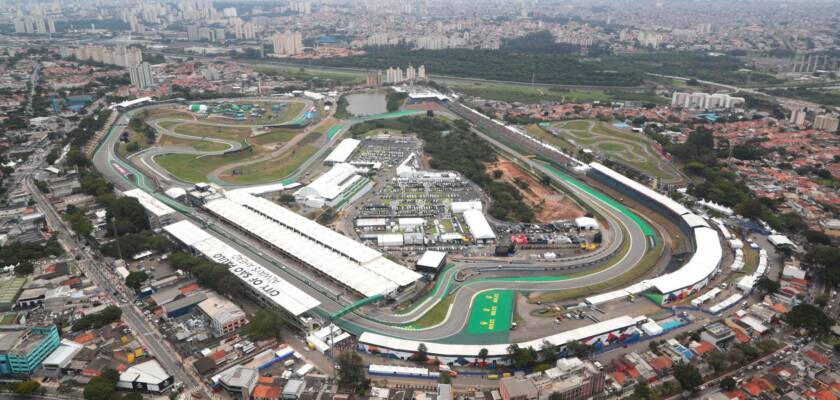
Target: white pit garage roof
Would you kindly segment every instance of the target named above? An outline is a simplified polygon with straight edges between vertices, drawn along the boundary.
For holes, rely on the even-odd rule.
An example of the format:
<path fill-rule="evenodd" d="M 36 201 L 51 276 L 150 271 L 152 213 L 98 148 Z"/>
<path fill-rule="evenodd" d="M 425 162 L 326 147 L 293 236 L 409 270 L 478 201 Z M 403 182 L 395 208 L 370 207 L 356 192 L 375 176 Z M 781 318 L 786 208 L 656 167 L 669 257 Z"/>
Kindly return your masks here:
<path fill-rule="evenodd" d="M 211 235 L 191 222 L 185 220 L 165 226 L 163 229 L 171 235 L 187 246 L 191 246 L 195 243 L 206 240 L 212 237 Z"/>
<path fill-rule="evenodd" d="M 492 240 L 496 239 L 496 236 L 483 214 L 478 210 L 471 209 L 464 211 L 463 215 L 465 220 L 473 237 L 477 240 Z"/>
<path fill-rule="evenodd" d="M 320 305 L 320 302 L 288 282 L 220 240 L 207 233 L 188 221 L 181 221 L 163 228 L 180 241 L 196 250 L 212 261 L 230 266 L 229 271 L 236 276 L 255 291 L 273 302 L 293 315 L 298 316 Z"/>
<path fill-rule="evenodd" d="M 267 200 L 239 192 L 227 192 L 226 198 L 210 201 L 204 206 L 211 212 L 314 268 L 360 293 L 365 296 L 386 295 L 402 287 L 412 284 L 420 278 L 419 274 L 389 260 L 377 251 L 306 218 Z"/>
<path fill-rule="evenodd" d="M 176 211 L 159 200 L 140 189 L 133 189 L 122 193 L 126 196 L 134 198 L 148 211 L 155 215 L 157 217 L 161 217 L 175 212 Z"/>
<path fill-rule="evenodd" d="M 347 161 L 347 160 L 353 152 L 359 145 L 361 141 L 354 139 L 350 138 L 346 138 L 341 141 L 336 147 L 325 159 L 324 163 L 343 163 Z"/>
<path fill-rule="evenodd" d="M 446 252 L 434 251 L 430 250 L 425 252 L 417 262 L 416 264 L 419 266 L 429 268 L 438 268 L 445 258 L 447 253 Z"/>

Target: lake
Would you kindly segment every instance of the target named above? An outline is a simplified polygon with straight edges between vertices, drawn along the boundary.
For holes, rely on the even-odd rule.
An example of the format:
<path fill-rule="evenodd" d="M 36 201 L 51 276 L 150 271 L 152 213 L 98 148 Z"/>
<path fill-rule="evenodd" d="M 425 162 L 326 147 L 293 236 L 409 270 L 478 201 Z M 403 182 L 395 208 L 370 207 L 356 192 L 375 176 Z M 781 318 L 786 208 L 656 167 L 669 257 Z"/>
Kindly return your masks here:
<path fill-rule="evenodd" d="M 387 106 L 386 95 L 383 93 L 370 92 L 372 93 L 359 93 L 347 95 L 346 97 L 348 104 L 347 110 L 350 113 L 357 116 L 367 116 L 386 113 L 387 111 Z"/>

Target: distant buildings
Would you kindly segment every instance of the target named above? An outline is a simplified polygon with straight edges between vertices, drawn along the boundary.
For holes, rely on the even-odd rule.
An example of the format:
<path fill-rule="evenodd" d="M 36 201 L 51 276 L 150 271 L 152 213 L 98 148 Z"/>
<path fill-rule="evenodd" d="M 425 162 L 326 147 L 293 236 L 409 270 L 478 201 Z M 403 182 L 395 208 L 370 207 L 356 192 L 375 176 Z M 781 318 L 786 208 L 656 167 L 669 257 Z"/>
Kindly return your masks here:
<path fill-rule="evenodd" d="M 719 94 L 721 93 L 712 94 L 697 92 L 691 94 L 683 92 L 674 92 L 672 95 L 671 107 L 681 107 L 691 109 L 727 109 L 743 107 L 745 99 L 741 97 L 734 97 L 727 94 Z"/>
<path fill-rule="evenodd" d="M 807 110 L 803 108 L 797 108 L 792 110 L 789 122 L 797 126 L 803 127 L 805 124 L 807 114 Z"/>
<path fill-rule="evenodd" d="M 277 33 L 271 38 L 274 49 L 273 53 L 277 56 L 290 56 L 303 53 L 302 33 L 298 32 L 287 31 L 283 33 Z"/>
<path fill-rule="evenodd" d="M 56 33 L 55 23 L 52 18 L 36 17 L 21 17 L 16 19 L 15 20 L 14 25 L 15 33 L 22 34 L 36 34 L 43 35 Z"/>
<path fill-rule="evenodd" d="M 829 132 L 837 132 L 840 125 L 840 121 L 837 117 L 830 115 L 820 115 L 815 118 L 814 125 L 815 129 L 821 130 Z"/>
<path fill-rule="evenodd" d="M 386 70 L 382 71 L 368 71 L 366 82 L 368 86 L 378 86 L 382 84 L 396 84 L 406 82 L 424 81 L 427 80 L 426 70 L 424 64 L 416 68 L 410 65 L 404 70 L 398 67 L 390 67 Z"/>
<path fill-rule="evenodd" d="M 522 377 L 515 377 L 505 378 L 500 381 L 499 392 L 503 400 L 544 400 L 557 397 L 562 400 L 581 400 L 600 396 L 606 389 L 605 375 L 590 362 L 584 362 L 577 358 L 558 359 L 555 367 L 540 373 L 536 373 Z"/>
<path fill-rule="evenodd" d="M 140 49 L 120 46 L 116 47 L 110 47 L 86 45 L 75 49 L 72 54 L 79 60 L 99 62 L 105 64 L 115 65 L 123 67 L 135 66 L 139 64 L 143 61 L 142 53 Z"/>
<path fill-rule="evenodd" d="M 131 84 L 139 89 L 146 89 L 152 87 L 155 83 L 150 64 L 147 62 L 143 62 L 137 65 L 128 67 Z"/>

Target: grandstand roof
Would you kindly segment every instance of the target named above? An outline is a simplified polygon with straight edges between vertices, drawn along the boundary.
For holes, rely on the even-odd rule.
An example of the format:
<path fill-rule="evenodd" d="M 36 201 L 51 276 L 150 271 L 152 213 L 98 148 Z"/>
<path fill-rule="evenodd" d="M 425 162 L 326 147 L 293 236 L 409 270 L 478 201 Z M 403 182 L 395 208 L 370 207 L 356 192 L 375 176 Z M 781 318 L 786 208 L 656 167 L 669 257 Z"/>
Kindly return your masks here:
<path fill-rule="evenodd" d="M 127 196 L 135 198 L 145 209 L 157 217 L 159 217 L 174 213 L 176 211 L 151 195 L 140 189 L 133 189 L 122 193 Z"/>
<path fill-rule="evenodd" d="M 678 215 L 682 215 L 691 212 L 687 208 L 665 195 L 659 193 L 654 190 L 627 177 L 597 162 L 589 163 L 590 167 L 611 178 L 639 192 L 649 198 L 663 205 Z"/>
<path fill-rule="evenodd" d="M 212 261 L 230 266 L 230 273 L 232 273 L 258 293 L 269 299 L 292 314 L 297 316 L 318 306 L 320 302 L 296 287 L 217 238 L 212 236 L 189 221 L 182 221 L 163 227 L 166 231 L 183 243 L 193 248 Z"/>
<path fill-rule="evenodd" d="M 346 138 L 341 141 L 336 147 L 325 159 L 325 163 L 343 163 L 347 161 L 347 160 L 353 152 L 359 145 L 361 141 L 354 139 L 350 138 Z"/>
<path fill-rule="evenodd" d="M 417 341 L 386 336 L 370 332 L 363 332 L 359 338 L 359 342 L 398 351 L 411 352 L 416 352 L 421 343 L 425 344 L 429 355 L 477 357 L 482 348 L 486 348 L 490 357 L 504 356 L 508 354 L 509 343 L 488 345 L 484 344 L 449 344 Z M 543 347 L 543 343 L 548 342 L 554 345 L 561 346 L 573 341 L 577 341 L 597 336 L 625 328 L 635 326 L 637 320 L 628 316 L 622 316 L 616 318 L 600 322 L 526 342 L 516 344 L 521 348 L 531 347 L 538 349 Z"/>
<path fill-rule="evenodd" d="M 680 269 L 671 273 L 660 276 L 651 280 L 655 287 L 663 294 L 670 293 L 693 285 L 709 277 L 718 267 L 722 258 L 722 248 L 716 231 L 710 228 L 701 227 L 694 229 L 695 241 L 697 245 L 695 252 L 689 261 Z"/>

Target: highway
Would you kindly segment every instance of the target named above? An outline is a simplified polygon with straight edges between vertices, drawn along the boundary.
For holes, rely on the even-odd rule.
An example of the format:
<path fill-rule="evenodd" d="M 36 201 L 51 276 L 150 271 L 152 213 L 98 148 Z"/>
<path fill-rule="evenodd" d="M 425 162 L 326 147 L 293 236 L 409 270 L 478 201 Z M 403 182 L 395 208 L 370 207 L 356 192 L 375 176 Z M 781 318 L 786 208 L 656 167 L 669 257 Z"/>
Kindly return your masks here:
<path fill-rule="evenodd" d="M 160 335 L 151 321 L 147 321 L 134 305 L 123 300 L 127 298 L 127 290 L 109 270 L 105 265 L 94 259 L 89 250 L 83 246 L 69 229 L 48 200 L 37 188 L 31 174 L 24 178 L 24 185 L 44 214 L 48 225 L 58 236 L 60 242 L 68 253 L 83 257 L 79 265 L 86 275 L 100 288 L 105 291 L 105 296 L 114 304 L 119 304 L 124 320 L 147 351 L 155 357 L 167 371 L 173 375 L 177 381 L 183 382 L 186 388 L 190 390 L 203 387 L 198 379 L 189 374 L 177 354 Z M 116 293 L 123 298 L 118 299 Z"/>
<path fill-rule="evenodd" d="M 572 279 L 538 282 L 523 282 L 512 278 L 489 281 L 478 279 L 489 274 L 479 275 L 464 283 L 454 282 L 454 277 L 459 271 L 481 267 L 494 270 L 500 264 L 494 261 L 470 262 L 459 262 L 441 277 L 449 286 L 426 299 L 422 304 L 403 314 L 395 314 L 379 310 L 372 312 L 368 309 L 346 315 L 341 322 L 343 326 L 354 333 L 370 330 L 410 339 L 439 340 L 458 334 L 466 324 L 474 295 L 479 292 L 491 289 L 506 289 L 528 291 L 552 291 L 584 287 L 620 276 L 634 267 L 646 253 L 646 239 L 637 224 L 626 215 L 587 192 L 569 184 L 555 175 L 549 174 L 555 182 L 571 191 L 598 211 L 608 222 L 610 226 L 617 227 L 612 232 L 615 237 L 604 246 L 603 252 L 582 259 L 558 260 L 545 267 L 553 269 L 544 273 L 548 275 L 568 275 L 597 267 L 610 258 L 621 246 L 623 240 L 630 240 L 629 250 L 618 259 L 614 259 L 612 267 L 587 275 L 582 275 Z M 325 287 L 293 261 L 284 258 L 263 244 L 244 237 L 233 228 L 223 223 L 218 223 L 213 226 L 216 234 L 256 260 L 263 261 L 265 265 L 282 277 L 297 285 L 322 302 L 323 312 L 331 314 L 345 307 L 347 303 L 336 299 L 335 290 Z M 154 191 L 153 186 L 145 176 L 136 176 L 131 180 L 119 172 L 113 165 L 121 165 L 124 170 L 134 171 L 138 169 L 118 158 L 113 150 L 124 126 L 117 124 L 107 136 L 99 150 L 94 155 L 94 164 L 110 181 L 123 190 L 139 186 L 148 191 Z M 452 291 L 456 292 L 448 317 L 439 325 L 423 330 L 409 330 L 400 326 L 412 323 L 421 317 Z M 533 168 L 544 171 L 544 166 L 521 156 L 513 149 L 481 133 L 484 139 L 508 153 L 519 157 Z M 502 270 L 511 271 L 535 268 L 532 263 L 504 264 Z M 122 116 L 120 122 L 127 123 L 127 116 Z M 190 210 L 191 215 L 198 214 L 197 210 Z"/>

